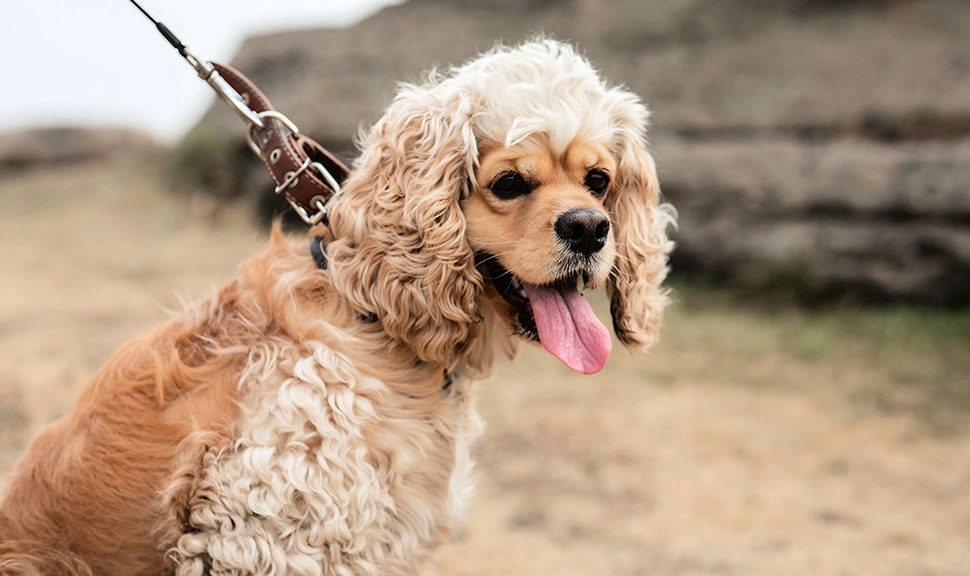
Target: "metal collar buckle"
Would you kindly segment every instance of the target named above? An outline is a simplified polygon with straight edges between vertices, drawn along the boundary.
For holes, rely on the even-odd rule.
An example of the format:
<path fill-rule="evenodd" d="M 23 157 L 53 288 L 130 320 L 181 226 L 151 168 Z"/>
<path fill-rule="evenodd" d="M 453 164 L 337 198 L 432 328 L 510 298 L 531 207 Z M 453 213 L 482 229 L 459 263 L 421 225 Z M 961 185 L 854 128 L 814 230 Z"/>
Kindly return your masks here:
<path fill-rule="evenodd" d="M 311 162 L 309 157 L 297 172 L 287 174 L 287 180 L 275 189 L 277 194 L 296 183 L 300 174 L 309 166 L 313 166 L 333 190 L 333 194 L 328 200 L 321 195 L 314 196 L 309 203 L 316 209 L 316 213 L 311 214 L 302 206 L 294 201 L 288 195 L 286 198 L 290 205 L 305 223 L 312 226 L 328 218 L 329 205 L 341 192 L 341 187 L 329 171 L 319 162 Z M 293 174 L 292 182 L 287 186 L 283 186 L 291 180 L 289 174 Z"/>
<path fill-rule="evenodd" d="M 312 165 L 333 188 L 334 194 L 331 200 L 340 193 L 340 186 L 326 168 L 320 162 L 312 162 L 308 157 L 297 170 L 286 173 L 284 181 L 274 189 L 275 193 L 279 194 L 292 187 L 298 183 L 300 175 Z M 310 203 L 317 211 L 313 214 L 309 213 L 305 208 L 293 200 L 287 194 L 286 199 L 294 210 L 304 222 L 310 225 L 314 225 L 321 221 L 327 216 L 328 208 L 328 202 L 321 194 L 312 198 Z"/>
<path fill-rule="evenodd" d="M 332 188 L 333 194 L 329 200 L 319 195 L 311 199 L 310 205 L 317 210 L 312 214 L 288 195 L 286 197 L 287 201 L 304 222 L 309 225 L 314 225 L 326 219 L 329 201 L 338 196 L 341 192 L 341 188 L 338 182 L 322 163 L 313 161 L 308 156 L 296 171 L 287 172 L 282 183 L 275 187 L 274 192 L 280 194 L 297 184 L 301 175 L 311 166 L 315 168 L 324 181 Z M 272 118 L 279 120 L 294 136 L 301 135 L 298 127 L 285 115 L 275 110 L 266 110 L 256 114 L 260 121 Z M 261 125 L 250 124 L 246 133 L 247 145 L 262 159 L 262 153 L 255 141 L 255 133 L 266 129 L 266 124 Z"/>
<path fill-rule="evenodd" d="M 278 194 L 291 187 L 296 185 L 301 174 L 310 166 L 311 162 L 310 158 L 307 158 L 299 168 L 295 171 L 286 172 L 284 181 L 275 188 L 274 193 Z"/>

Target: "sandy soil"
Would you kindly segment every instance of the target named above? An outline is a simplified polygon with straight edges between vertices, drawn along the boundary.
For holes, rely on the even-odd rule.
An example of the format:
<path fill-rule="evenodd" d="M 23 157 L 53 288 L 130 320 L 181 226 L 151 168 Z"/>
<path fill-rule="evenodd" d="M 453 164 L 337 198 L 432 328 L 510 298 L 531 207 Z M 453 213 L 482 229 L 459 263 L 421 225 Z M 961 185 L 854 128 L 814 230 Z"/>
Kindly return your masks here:
<path fill-rule="evenodd" d="M 646 359 L 616 349 L 607 369 L 593 377 L 575 376 L 542 351 L 529 348 L 481 388 L 480 408 L 489 427 L 479 447 L 480 488 L 467 528 L 439 555 L 442 574 L 674 575 L 703 574 L 800 575 L 970 575 L 970 357 L 966 332 L 944 314 L 834 311 L 812 314 L 783 308 L 738 306 L 718 292 L 683 289 L 669 315 L 662 344 Z M 242 206 L 217 209 L 208 201 L 171 195 L 160 183 L 154 163 L 117 163 L 24 173 L 0 179 L 0 356 L 0 473 L 7 470 L 34 432 L 68 410 L 84 381 L 120 344 L 166 318 L 183 297 L 198 297 L 233 274 L 236 264 L 265 238 Z"/>

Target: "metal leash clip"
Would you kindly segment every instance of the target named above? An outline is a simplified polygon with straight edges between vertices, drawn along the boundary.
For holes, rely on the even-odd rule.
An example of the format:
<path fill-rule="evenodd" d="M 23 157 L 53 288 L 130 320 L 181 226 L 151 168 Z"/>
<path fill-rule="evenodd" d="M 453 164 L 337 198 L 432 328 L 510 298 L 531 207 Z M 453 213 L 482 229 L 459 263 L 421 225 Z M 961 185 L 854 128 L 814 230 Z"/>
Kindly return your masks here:
<path fill-rule="evenodd" d="M 249 123 L 250 130 L 254 127 L 261 129 L 265 126 L 260 116 L 248 106 L 243 97 L 222 78 L 209 61 L 199 59 L 186 48 L 183 48 L 182 54 L 192 67 L 197 71 L 198 75 L 210 85 L 221 99 L 227 103 L 239 116 Z"/>

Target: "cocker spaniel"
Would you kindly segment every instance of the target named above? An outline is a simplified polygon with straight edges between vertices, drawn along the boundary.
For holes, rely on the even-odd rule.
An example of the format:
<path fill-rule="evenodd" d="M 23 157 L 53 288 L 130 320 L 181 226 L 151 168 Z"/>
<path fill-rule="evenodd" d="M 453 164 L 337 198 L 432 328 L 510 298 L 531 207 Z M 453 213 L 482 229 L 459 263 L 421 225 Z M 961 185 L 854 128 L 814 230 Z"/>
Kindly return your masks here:
<path fill-rule="evenodd" d="M 587 61 L 570 46 L 542 38 L 514 48 L 498 48 L 444 74 L 431 73 L 421 84 L 405 85 L 361 143 L 361 153 L 325 225 L 310 231 L 324 242 L 329 266 L 318 268 L 305 240 L 287 238 L 275 230 L 267 247 L 240 265 L 239 276 L 156 330 L 123 346 L 89 382 L 72 412 L 40 433 L 11 474 L 0 507 L 0 574 L 409 576 L 423 571 L 434 548 L 446 540 L 463 513 L 472 487 L 471 443 L 481 431 L 471 389 L 490 372 L 496 351 L 512 355 L 520 340 L 537 342 L 572 369 L 591 374 L 605 366 L 612 338 L 578 290 L 606 287 L 616 337 L 628 348 L 643 352 L 656 341 L 666 298 L 663 289 L 673 211 L 660 201 L 654 162 L 646 150 L 647 109 L 632 92 L 605 84 Z"/>

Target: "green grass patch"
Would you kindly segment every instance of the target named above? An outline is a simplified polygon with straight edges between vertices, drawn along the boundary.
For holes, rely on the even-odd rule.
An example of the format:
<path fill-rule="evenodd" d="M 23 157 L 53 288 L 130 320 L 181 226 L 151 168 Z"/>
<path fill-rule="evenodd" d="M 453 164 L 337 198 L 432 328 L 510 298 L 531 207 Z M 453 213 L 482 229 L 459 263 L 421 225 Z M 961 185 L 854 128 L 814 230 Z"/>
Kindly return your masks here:
<path fill-rule="evenodd" d="M 861 410 L 914 415 L 935 431 L 970 430 L 970 311 L 898 306 L 868 307 L 845 304 L 805 307 L 793 302 L 759 297 L 733 289 L 719 289 L 706 285 L 679 283 L 674 286 L 673 303 L 665 323 L 663 345 L 676 354 L 685 355 L 677 371 L 691 373 L 696 381 L 810 393 L 810 389 L 828 390 Z"/>

